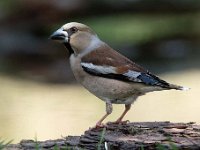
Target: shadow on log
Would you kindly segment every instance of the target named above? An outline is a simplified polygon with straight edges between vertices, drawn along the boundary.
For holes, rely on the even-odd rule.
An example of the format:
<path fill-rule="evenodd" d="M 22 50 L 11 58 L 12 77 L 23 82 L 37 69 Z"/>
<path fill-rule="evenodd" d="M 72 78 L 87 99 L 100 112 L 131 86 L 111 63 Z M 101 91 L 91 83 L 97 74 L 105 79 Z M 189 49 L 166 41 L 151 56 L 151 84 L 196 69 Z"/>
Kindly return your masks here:
<path fill-rule="evenodd" d="M 84 135 L 78 136 L 67 136 L 66 138 L 55 140 L 48 140 L 43 142 L 39 142 L 31 140 L 24 140 L 17 144 L 11 144 L 6 147 L 7 150 L 22 150 L 43 149 L 47 149 L 58 150 L 62 149 L 73 150 L 84 150 L 82 149 L 91 150 L 140 150 L 144 150 L 148 149 L 149 150 L 154 149 L 163 150 L 170 149 L 174 150 L 181 149 L 200 150 L 200 126 L 193 123 L 181 123 L 159 122 L 136 122 L 122 125 L 118 125 L 110 123 L 106 128 L 95 129 L 91 130 L 85 131 Z"/>

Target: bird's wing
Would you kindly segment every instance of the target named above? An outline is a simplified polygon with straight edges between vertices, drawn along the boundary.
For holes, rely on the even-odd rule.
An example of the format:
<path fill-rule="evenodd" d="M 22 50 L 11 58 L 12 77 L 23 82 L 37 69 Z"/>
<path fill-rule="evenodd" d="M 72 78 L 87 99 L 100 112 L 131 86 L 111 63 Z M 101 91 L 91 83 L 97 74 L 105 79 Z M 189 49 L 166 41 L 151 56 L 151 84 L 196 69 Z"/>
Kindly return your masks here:
<path fill-rule="evenodd" d="M 135 82 L 142 83 L 147 85 L 164 87 L 165 88 L 169 88 L 169 83 L 163 80 L 152 74 L 140 66 L 130 60 L 117 52 L 108 47 L 102 47 L 104 48 L 99 48 L 82 57 L 81 61 L 81 65 L 84 70 L 88 73 L 92 75 L 108 78 L 120 80 L 127 82 Z"/>

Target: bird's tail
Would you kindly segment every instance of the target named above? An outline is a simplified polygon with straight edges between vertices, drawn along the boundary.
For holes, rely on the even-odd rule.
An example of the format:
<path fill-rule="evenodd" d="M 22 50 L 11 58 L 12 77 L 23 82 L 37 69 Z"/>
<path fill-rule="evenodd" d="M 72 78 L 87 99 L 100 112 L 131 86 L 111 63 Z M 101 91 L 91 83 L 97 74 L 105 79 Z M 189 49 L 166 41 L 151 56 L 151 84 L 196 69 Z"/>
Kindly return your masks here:
<path fill-rule="evenodd" d="M 180 90 L 185 91 L 190 90 L 190 88 L 177 85 L 171 84 L 169 84 L 169 88 L 172 89 Z"/>

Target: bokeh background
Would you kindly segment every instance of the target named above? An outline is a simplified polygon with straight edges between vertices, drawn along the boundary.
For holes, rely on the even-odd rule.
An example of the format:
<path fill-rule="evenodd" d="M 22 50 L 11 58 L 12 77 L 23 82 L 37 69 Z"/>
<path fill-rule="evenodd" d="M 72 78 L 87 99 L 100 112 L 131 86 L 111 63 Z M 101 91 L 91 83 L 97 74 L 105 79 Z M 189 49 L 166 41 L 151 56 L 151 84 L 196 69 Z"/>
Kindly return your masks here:
<path fill-rule="evenodd" d="M 118 51 L 136 62 L 141 64 L 164 79 L 170 82 L 190 87 L 192 89 L 186 92 L 174 91 L 154 92 L 140 98 L 134 105 L 128 114 L 125 119 L 132 121 L 152 121 L 195 122 L 200 123 L 200 101 L 199 97 L 200 91 L 200 0 L 194 0 L 86 0 L 1 0 L 0 3 L 0 138 L 9 140 L 13 139 L 14 144 L 22 139 L 32 139 L 36 138 L 40 140 L 60 138 L 67 135 L 79 135 L 95 124 L 98 119 L 105 113 L 105 104 L 87 91 L 77 84 L 69 67 L 68 57 L 68 53 L 64 46 L 53 42 L 48 39 L 49 35 L 63 24 L 74 21 L 83 23 L 88 25 L 96 31 L 100 38 Z M 120 115 L 124 108 L 124 105 L 115 105 L 113 113 L 106 121 L 114 121 Z"/>

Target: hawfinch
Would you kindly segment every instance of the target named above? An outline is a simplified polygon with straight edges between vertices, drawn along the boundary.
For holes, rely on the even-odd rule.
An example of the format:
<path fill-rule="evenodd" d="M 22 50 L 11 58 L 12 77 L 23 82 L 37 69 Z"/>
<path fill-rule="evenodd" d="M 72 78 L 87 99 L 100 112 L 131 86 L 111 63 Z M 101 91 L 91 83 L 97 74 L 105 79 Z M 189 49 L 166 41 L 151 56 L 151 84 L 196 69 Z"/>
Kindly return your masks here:
<path fill-rule="evenodd" d="M 70 54 L 70 65 L 74 75 L 77 81 L 81 84 L 89 91 L 100 99 L 106 103 L 106 114 L 96 123 L 96 127 L 103 126 L 102 122 L 108 115 L 112 113 L 112 104 L 125 104 L 125 109 L 121 116 L 117 119 L 115 123 L 122 123 L 122 119 L 131 107 L 131 105 L 138 97 L 143 95 L 149 92 L 174 89 L 179 90 L 187 90 L 187 88 L 169 83 L 161 79 L 119 53 L 111 48 L 111 47 L 101 40 L 99 38 L 95 32 L 89 27 L 83 24 L 75 22 L 71 22 L 64 25 L 50 36 L 51 39 L 63 43 L 68 50 Z"/>

